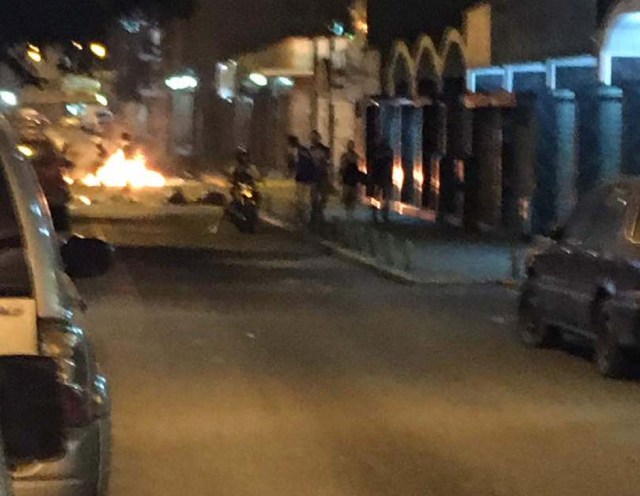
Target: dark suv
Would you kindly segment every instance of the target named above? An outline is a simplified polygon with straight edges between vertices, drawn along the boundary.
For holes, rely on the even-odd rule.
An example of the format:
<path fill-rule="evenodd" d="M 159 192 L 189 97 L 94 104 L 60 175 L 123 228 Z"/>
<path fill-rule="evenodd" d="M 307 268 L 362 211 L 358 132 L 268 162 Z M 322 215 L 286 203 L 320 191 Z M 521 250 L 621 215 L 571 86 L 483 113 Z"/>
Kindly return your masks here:
<path fill-rule="evenodd" d="M 598 188 L 585 196 L 577 205 L 565 227 L 553 233 L 554 243 L 540 253 L 532 257 L 528 269 L 528 277 L 520 295 L 518 332 L 525 345 L 532 347 L 550 346 L 564 330 L 584 336 L 594 344 L 595 364 L 603 376 L 614 377 L 623 373 L 631 352 L 637 351 L 640 346 L 640 180 L 629 178 Z"/>

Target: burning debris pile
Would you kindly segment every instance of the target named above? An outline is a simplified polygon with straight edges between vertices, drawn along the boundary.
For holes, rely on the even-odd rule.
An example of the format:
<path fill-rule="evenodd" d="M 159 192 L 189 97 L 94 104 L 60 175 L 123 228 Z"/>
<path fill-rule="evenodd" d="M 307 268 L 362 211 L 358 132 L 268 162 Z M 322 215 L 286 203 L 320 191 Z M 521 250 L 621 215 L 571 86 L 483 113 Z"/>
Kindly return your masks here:
<path fill-rule="evenodd" d="M 146 188 L 161 188 L 167 186 L 167 180 L 161 173 L 152 170 L 147 167 L 147 161 L 145 155 L 138 151 L 132 158 L 128 158 L 123 150 L 120 149 L 110 156 L 102 166 L 98 168 L 95 174 L 90 173 L 83 177 L 80 181 L 83 185 L 90 187 L 129 188 L 135 189 Z"/>

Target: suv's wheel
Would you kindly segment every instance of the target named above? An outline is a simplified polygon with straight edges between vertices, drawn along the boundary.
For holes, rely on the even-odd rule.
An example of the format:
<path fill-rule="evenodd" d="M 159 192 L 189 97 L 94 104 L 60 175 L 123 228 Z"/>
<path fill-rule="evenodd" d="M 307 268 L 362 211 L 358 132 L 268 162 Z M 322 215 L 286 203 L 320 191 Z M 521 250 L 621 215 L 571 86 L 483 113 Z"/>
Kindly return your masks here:
<path fill-rule="evenodd" d="M 612 328 L 609 317 L 605 310 L 600 310 L 596 318 L 596 340 L 594 348 L 594 360 L 599 373 L 604 377 L 615 378 L 622 376 L 625 371 L 627 363 L 626 357 L 623 348 L 619 345 L 614 331 Z"/>
<path fill-rule="evenodd" d="M 525 290 L 522 295 L 519 306 L 518 325 L 518 334 L 519 338 L 524 345 L 531 348 L 549 347 L 556 343 L 558 336 L 557 330 L 544 323 L 536 304 L 536 298 L 532 290 Z"/>

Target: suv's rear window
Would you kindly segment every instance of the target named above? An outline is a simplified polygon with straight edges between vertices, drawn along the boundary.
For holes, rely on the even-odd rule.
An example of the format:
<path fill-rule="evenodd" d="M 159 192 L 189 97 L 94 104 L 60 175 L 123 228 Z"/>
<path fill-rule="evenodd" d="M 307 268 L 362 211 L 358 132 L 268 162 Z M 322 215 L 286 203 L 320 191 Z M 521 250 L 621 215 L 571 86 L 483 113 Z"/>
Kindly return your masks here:
<path fill-rule="evenodd" d="M 28 268 L 21 229 L 16 217 L 13 197 L 5 176 L 3 167 L 0 163 L 0 297 L 15 296 L 27 296 L 31 295 L 30 273 Z"/>

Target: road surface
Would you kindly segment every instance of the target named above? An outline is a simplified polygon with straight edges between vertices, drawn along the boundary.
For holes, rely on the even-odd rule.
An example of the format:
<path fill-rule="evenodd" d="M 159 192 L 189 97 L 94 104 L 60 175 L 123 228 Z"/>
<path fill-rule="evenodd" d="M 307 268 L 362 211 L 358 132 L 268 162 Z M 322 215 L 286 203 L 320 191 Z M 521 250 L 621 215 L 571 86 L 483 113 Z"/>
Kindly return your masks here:
<path fill-rule="evenodd" d="M 580 347 L 546 351 L 522 350 L 511 337 L 513 294 L 493 286 L 404 287 L 337 260 L 290 234 L 266 228 L 256 236 L 243 236 L 224 226 L 216 250 L 130 248 L 119 250 L 117 267 L 105 278 L 82 282 L 81 287 L 90 304 L 93 339 L 112 384 L 114 407 L 113 496 L 330 496 L 637 495 L 640 490 L 640 389 L 638 381 L 613 382 L 599 378 Z"/>

